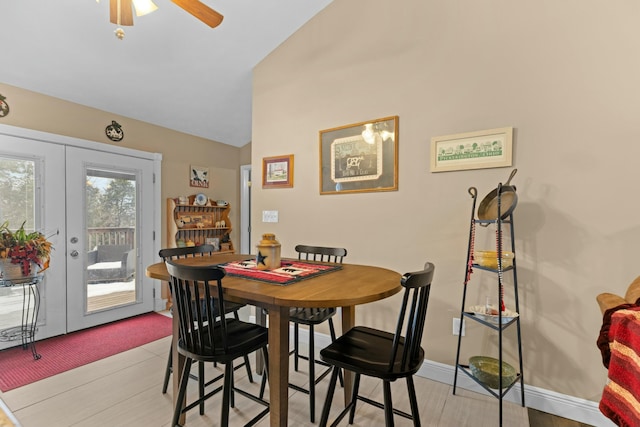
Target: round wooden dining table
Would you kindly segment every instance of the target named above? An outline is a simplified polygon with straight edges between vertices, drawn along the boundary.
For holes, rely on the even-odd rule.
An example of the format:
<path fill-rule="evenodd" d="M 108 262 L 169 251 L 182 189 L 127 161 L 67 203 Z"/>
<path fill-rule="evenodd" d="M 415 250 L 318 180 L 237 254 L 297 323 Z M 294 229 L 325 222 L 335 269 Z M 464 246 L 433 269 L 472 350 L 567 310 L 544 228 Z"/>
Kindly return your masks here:
<path fill-rule="evenodd" d="M 289 366 L 289 308 L 294 307 L 341 307 L 342 317 L 342 332 L 354 327 L 356 306 L 390 297 L 401 290 L 401 275 L 391 270 L 372 266 L 349 264 L 343 264 L 341 269 L 316 276 L 287 285 L 280 285 L 246 278 L 227 275 L 222 282 L 225 298 L 267 309 L 269 320 L 269 368 L 270 426 L 287 427 Z M 176 261 L 188 265 L 216 265 L 255 258 L 255 255 L 239 254 L 216 254 L 211 256 L 193 257 Z M 178 354 L 175 346 L 178 328 L 176 315 L 174 317 L 173 396 L 177 396 L 178 384 L 185 358 Z M 168 281 L 170 277 L 163 262 L 147 266 L 146 275 L 151 278 Z M 353 375 L 346 373 L 344 380 L 345 403 L 349 400 L 353 384 Z"/>

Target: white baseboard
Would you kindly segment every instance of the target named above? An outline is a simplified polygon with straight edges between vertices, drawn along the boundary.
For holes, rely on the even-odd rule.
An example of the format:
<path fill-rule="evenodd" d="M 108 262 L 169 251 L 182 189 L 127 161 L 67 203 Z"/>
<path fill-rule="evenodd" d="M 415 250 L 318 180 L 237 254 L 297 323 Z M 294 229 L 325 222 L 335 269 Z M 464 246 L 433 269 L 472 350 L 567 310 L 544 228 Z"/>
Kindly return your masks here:
<path fill-rule="evenodd" d="M 616 425 L 599 411 L 598 403 L 525 384 L 525 406 L 531 408 L 572 420 L 598 427 L 609 427 Z M 416 375 L 432 380 L 453 385 L 455 370 L 453 366 L 426 360 Z M 489 393 L 463 373 L 459 373 L 457 380 L 457 387 L 488 395 Z M 519 382 L 504 397 L 505 401 L 521 404 L 521 390 Z"/>
<path fill-rule="evenodd" d="M 615 427 L 615 424 L 601 413 L 598 407 L 599 403 L 525 384 L 525 406 L 551 414 L 566 418 L 597 427 Z M 451 385 L 453 385 L 455 370 L 453 366 L 429 360 L 425 360 L 422 366 L 416 375 L 428 379 Z M 457 387 L 476 392 L 489 395 L 489 393 L 463 373 L 459 373 L 457 381 Z M 519 382 L 504 397 L 505 401 L 521 404 L 521 390 Z M 331 343 L 329 335 L 316 333 L 315 340 L 316 349 L 322 349 Z M 299 337 L 301 343 L 308 343 L 308 329 L 300 328 Z M 293 331 L 291 327 L 289 336 L 293 337 Z M 254 316 L 250 319 L 254 322 Z"/>

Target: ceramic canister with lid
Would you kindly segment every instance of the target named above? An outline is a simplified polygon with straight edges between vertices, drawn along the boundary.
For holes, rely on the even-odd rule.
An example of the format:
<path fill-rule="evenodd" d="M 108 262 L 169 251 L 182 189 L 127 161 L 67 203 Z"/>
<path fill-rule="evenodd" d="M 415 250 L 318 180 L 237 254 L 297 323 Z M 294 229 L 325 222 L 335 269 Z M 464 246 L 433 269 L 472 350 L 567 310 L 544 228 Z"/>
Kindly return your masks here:
<path fill-rule="evenodd" d="M 281 244 L 276 239 L 274 234 L 270 233 L 264 233 L 262 239 L 257 246 L 258 253 L 257 251 L 256 267 L 260 270 L 270 270 L 279 268 L 281 265 Z"/>

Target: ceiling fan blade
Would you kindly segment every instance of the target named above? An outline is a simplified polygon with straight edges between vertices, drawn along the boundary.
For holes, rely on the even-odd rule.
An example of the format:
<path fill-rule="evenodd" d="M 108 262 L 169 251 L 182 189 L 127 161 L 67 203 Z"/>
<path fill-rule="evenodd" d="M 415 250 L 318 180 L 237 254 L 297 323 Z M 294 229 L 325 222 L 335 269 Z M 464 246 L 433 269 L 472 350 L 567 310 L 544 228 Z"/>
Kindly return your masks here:
<path fill-rule="evenodd" d="M 117 25 L 128 26 L 133 26 L 133 19 L 132 0 L 110 0 L 110 22 Z"/>
<path fill-rule="evenodd" d="M 184 10 L 191 14 L 212 28 L 217 27 L 223 21 L 223 16 L 200 1 L 198 0 L 172 0 L 172 2 L 176 4 Z"/>

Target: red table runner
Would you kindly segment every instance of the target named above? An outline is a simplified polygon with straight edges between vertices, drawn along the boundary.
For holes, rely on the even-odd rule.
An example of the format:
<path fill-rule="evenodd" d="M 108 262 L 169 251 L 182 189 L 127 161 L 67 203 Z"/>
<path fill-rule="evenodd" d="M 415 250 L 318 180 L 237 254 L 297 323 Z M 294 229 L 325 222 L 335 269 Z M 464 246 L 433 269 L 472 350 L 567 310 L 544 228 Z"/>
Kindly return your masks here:
<path fill-rule="evenodd" d="M 283 285 L 294 283 L 326 273 L 338 270 L 343 267 L 338 264 L 331 264 L 313 263 L 295 260 L 282 260 L 280 268 L 272 270 L 257 270 L 255 259 L 250 259 L 243 261 L 234 261 L 218 265 L 225 270 L 227 275 L 231 276 L 242 277 L 247 279 Z"/>
<path fill-rule="evenodd" d="M 616 311 L 612 316 L 609 336 L 611 355 L 608 371 L 609 382 L 604 388 L 599 407 L 602 413 L 615 422 L 617 426 L 631 427 L 640 425 L 640 403 L 638 399 L 640 395 L 640 307 Z"/>

